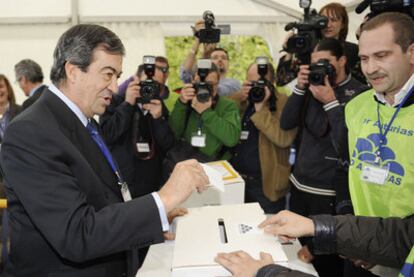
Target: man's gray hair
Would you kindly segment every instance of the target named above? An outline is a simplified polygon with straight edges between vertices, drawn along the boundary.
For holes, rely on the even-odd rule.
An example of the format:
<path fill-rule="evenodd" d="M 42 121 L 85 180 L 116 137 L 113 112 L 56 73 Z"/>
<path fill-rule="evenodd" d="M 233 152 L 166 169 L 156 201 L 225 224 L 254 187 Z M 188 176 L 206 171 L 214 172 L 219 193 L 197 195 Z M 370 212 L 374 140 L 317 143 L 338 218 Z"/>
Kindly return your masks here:
<path fill-rule="evenodd" d="M 118 54 L 123 56 L 125 53 L 125 49 L 121 41 L 117 35 L 108 29 L 102 26 L 91 24 L 79 24 L 68 29 L 60 38 L 58 42 L 53 55 L 54 59 L 53 65 L 51 71 L 50 78 L 53 84 L 58 85 L 67 78 L 65 70 L 65 64 L 68 62 L 79 67 L 82 71 L 86 72 L 89 65 L 91 64 L 93 56 L 93 51 L 98 47 L 102 47 L 103 50 L 111 54 Z"/>
<path fill-rule="evenodd" d="M 15 70 L 16 79 L 19 80 L 23 77 L 24 77 L 29 81 L 33 83 L 43 82 L 43 80 L 44 76 L 41 68 L 39 64 L 34 61 L 30 59 L 24 59 L 17 63 L 14 68 Z"/>

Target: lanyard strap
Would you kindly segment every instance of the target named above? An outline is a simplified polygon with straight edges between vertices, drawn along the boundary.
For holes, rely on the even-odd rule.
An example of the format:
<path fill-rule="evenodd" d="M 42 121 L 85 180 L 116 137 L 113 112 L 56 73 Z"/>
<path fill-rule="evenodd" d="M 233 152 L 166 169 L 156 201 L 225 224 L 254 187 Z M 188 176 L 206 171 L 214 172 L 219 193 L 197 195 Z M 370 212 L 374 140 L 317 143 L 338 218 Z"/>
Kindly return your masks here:
<path fill-rule="evenodd" d="M 197 135 L 200 136 L 202 134 L 203 122 L 201 118 L 201 115 L 198 116 L 197 129 Z"/>
<path fill-rule="evenodd" d="M 414 85 L 398 105 L 396 110 L 391 118 L 390 122 L 389 123 L 385 128 L 384 132 L 383 133 L 382 127 L 379 108 L 379 103 L 377 103 L 377 107 L 378 125 L 380 136 L 379 149 L 377 153 L 376 153 L 379 158 L 381 149 L 386 140 L 386 137 L 397 115 L 401 109 L 401 108 L 405 103 L 409 97 L 410 97 L 414 90 Z"/>
<path fill-rule="evenodd" d="M 113 158 L 109 150 L 104 142 L 102 138 L 99 134 L 97 130 L 90 121 L 86 127 L 88 128 L 87 129 L 91 135 L 91 136 L 98 146 L 108 162 L 115 175 L 117 176 L 118 180 L 118 184 L 120 185 L 124 184 L 124 182 L 121 175 L 117 165 L 113 159 Z"/>

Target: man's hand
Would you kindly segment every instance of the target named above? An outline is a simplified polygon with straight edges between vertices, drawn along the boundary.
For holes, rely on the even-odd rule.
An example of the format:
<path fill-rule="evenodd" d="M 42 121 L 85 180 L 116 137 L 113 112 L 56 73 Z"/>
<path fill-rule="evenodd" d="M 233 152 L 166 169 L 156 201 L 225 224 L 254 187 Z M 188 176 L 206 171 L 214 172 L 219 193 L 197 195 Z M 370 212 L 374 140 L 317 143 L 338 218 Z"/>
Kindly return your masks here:
<path fill-rule="evenodd" d="M 153 118 L 156 119 L 160 118 L 162 115 L 162 105 L 161 100 L 155 99 L 153 99 L 149 102 L 151 103 L 144 104 L 143 107 L 146 110 L 148 110 Z"/>
<path fill-rule="evenodd" d="M 171 211 L 190 196 L 193 191 L 197 191 L 200 192 L 204 191 L 209 183 L 209 180 L 201 165 L 196 160 L 192 159 L 181 162 L 176 165 L 170 177 L 162 188 L 158 192 L 159 195 L 165 207 L 167 214 Z"/>
<path fill-rule="evenodd" d="M 284 210 L 271 217 L 264 221 L 259 225 L 260 228 L 264 228 L 264 232 L 276 235 L 283 241 L 287 241 L 290 239 L 305 236 L 314 236 L 315 227 L 313 221 L 310 219 L 286 210 Z"/>
<path fill-rule="evenodd" d="M 172 224 L 173 220 L 177 217 L 182 216 L 188 213 L 188 210 L 185 208 L 177 207 L 179 208 L 175 208 L 167 214 L 169 224 Z M 167 240 L 175 240 L 175 233 L 171 232 L 167 231 L 169 232 L 164 232 L 164 239 Z"/>
<path fill-rule="evenodd" d="M 244 81 L 242 85 L 241 92 L 241 101 L 243 102 L 247 100 L 248 98 L 249 92 L 252 86 L 251 87 L 251 82 L 249 81 Z"/>
<path fill-rule="evenodd" d="M 193 86 L 193 84 L 185 84 L 182 89 L 180 94 L 180 98 L 179 98 L 182 103 L 186 104 L 190 101 L 195 97 L 195 90 Z"/>
<path fill-rule="evenodd" d="M 310 251 L 308 247 L 309 246 L 304 245 L 298 252 L 297 255 L 300 260 L 306 263 L 311 263 L 314 258 L 314 257 Z"/>
<path fill-rule="evenodd" d="M 255 276 L 258 270 L 266 265 L 273 264 L 273 259 L 271 255 L 266 253 L 260 252 L 260 260 L 253 259 L 250 255 L 243 251 L 237 251 L 230 253 L 220 253 L 216 256 L 215 261 L 223 266 L 229 270 L 233 275 L 231 276 L 240 277 L 251 277 Z"/>
<path fill-rule="evenodd" d="M 208 101 L 203 103 L 198 101 L 197 97 L 195 97 L 192 99 L 192 103 L 191 105 L 194 110 L 198 113 L 201 114 L 206 110 L 212 106 L 212 98 L 210 97 Z"/>
<path fill-rule="evenodd" d="M 319 101 L 324 104 L 327 104 L 331 102 L 336 100 L 336 97 L 334 91 L 329 82 L 328 77 L 329 76 L 325 76 L 324 85 L 317 85 L 319 86 L 311 85 L 310 84 L 309 89 L 313 95 L 315 99 Z"/>
<path fill-rule="evenodd" d="M 133 79 L 128 85 L 125 96 L 125 101 L 132 105 L 132 106 L 136 104 L 136 101 L 139 96 L 140 98 L 140 92 L 139 79 L 134 74 Z"/>
<path fill-rule="evenodd" d="M 299 71 L 297 77 L 297 87 L 302 90 L 304 90 L 307 86 L 309 83 L 308 77 L 310 72 L 309 67 L 309 65 L 302 65 L 299 67 Z"/>

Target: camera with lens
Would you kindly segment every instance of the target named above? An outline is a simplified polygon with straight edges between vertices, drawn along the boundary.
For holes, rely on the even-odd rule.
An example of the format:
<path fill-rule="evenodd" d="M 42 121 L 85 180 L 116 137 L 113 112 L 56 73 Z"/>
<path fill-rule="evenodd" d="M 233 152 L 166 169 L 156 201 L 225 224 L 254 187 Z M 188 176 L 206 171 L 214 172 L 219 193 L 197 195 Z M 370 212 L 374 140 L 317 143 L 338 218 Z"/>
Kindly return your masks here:
<path fill-rule="evenodd" d="M 140 89 L 140 93 L 141 97 L 138 100 L 139 103 L 146 104 L 151 102 L 151 100 L 160 98 L 160 85 L 157 81 L 153 80 L 153 77 L 155 73 L 155 57 L 153 56 L 144 56 L 143 58 L 144 72 L 147 78 L 139 83 Z"/>
<path fill-rule="evenodd" d="M 309 76 L 308 77 L 309 83 L 313 85 L 325 85 L 325 76 L 328 76 L 328 79 L 331 86 L 334 86 L 335 82 L 336 73 L 335 68 L 327 59 L 321 59 L 315 63 L 312 63 L 309 68 L 310 72 Z"/>
<path fill-rule="evenodd" d="M 259 80 L 251 82 L 251 88 L 248 93 L 248 98 L 249 102 L 254 103 L 259 103 L 263 101 L 265 97 L 265 88 L 267 84 L 266 76 L 268 72 L 268 66 L 269 62 L 267 58 L 265 57 L 257 57 L 256 59 L 256 63 L 258 67 L 258 73 L 260 77 Z"/>
<path fill-rule="evenodd" d="M 205 27 L 204 29 L 200 29 L 196 34 L 196 35 L 201 43 L 218 43 L 220 40 L 221 29 L 215 27 L 215 19 L 214 14 L 210 11 L 205 11 L 203 14 L 203 18 Z"/>
<path fill-rule="evenodd" d="M 369 5 L 371 12 L 367 15 L 371 18 L 381 13 L 386 12 L 397 12 L 406 13 L 414 19 L 414 0 L 364 0 L 357 6 L 355 10 L 357 14 L 362 13 Z"/>
<path fill-rule="evenodd" d="M 289 23 L 285 26 L 285 30 L 288 31 L 293 29 L 297 29 L 297 33 L 290 37 L 287 42 L 287 47 L 286 51 L 293 54 L 296 54 L 298 58 L 302 64 L 309 64 L 310 60 L 310 55 L 314 48 L 318 42 L 322 37 L 321 30 L 327 27 L 328 23 L 328 17 L 318 15 L 315 9 L 310 10 L 311 0 L 300 0 L 299 3 L 300 7 L 304 9 L 304 17 L 303 21 L 299 22 L 293 22 Z"/>
<path fill-rule="evenodd" d="M 213 89 L 211 85 L 210 84 L 206 82 L 206 78 L 209 73 L 211 69 L 212 64 L 210 59 L 199 59 L 197 63 L 198 70 L 198 74 L 200 78 L 199 82 L 193 84 L 193 86 L 195 90 L 196 97 L 198 102 L 203 103 L 208 102 L 210 98 L 212 95 Z"/>

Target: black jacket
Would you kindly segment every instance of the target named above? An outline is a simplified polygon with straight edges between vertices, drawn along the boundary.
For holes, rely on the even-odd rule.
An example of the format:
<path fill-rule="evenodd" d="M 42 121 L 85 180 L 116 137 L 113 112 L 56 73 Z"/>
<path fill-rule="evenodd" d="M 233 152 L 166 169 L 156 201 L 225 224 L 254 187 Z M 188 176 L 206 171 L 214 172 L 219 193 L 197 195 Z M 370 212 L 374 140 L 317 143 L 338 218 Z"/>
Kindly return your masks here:
<path fill-rule="evenodd" d="M 161 221 L 155 200 L 149 195 L 123 203 L 116 177 L 101 151 L 79 119 L 56 95 L 46 89 L 37 102 L 16 117 L 9 125 L 2 145 L 1 158 L 7 195 L 10 227 L 10 253 L 5 276 L 51 276 L 104 277 L 120 276 L 128 270 L 131 276 L 135 276 L 138 263 L 136 249 L 163 241 Z"/>
<path fill-rule="evenodd" d="M 336 188 L 336 171 L 338 167 L 342 167 L 348 158 L 347 131 L 344 116 L 344 106 L 353 96 L 365 91 L 367 87 L 349 76 L 335 90 L 335 94 L 338 101 L 337 105 L 325 111 L 322 104 L 312 96 L 310 92 L 306 93 L 296 88 L 291 96 L 290 96 L 281 116 L 281 128 L 287 130 L 300 127 L 300 137 L 298 145 L 296 161 L 291 177 L 291 181 L 299 190 L 311 193 L 328 196 L 337 196 L 340 200 L 349 199 L 348 191 L 343 191 L 343 188 Z M 336 195 L 339 190 L 341 195 Z M 348 176 L 344 174 L 345 179 Z"/>
<path fill-rule="evenodd" d="M 36 101 L 39 99 L 45 89 L 47 89 L 47 86 L 45 85 L 41 85 L 39 88 L 34 91 L 33 95 L 24 101 L 22 105 L 22 110 L 24 110 L 28 108 L 30 106 Z"/>
<path fill-rule="evenodd" d="M 414 244 L 414 216 L 403 218 L 386 218 L 386 219 L 375 217 L 357 217 L 349 215 L 343 216 L 318 215 L 312 217 L 315 227 L 315 235 L 313 239 L 314 250 L 316 254 L 330 254 L 337 253 L 345 256 L 349 258 L 361 259 L 372 264 L 377 264 L 395 268 L 402 268 L 403 265 Z M 260 269 L 256 277 L 269 277 L 278 276 L 301 277 L 312 276 L 307 274 L 291 270 L 275 265 L 270 265 Z M 283 274 L 278 274 L 281 272 L 287 272 Z"/>
<path fill-rule="evenodd" d="M 161 174 L 163 157 L 166 152 L 174 143 L 174 136 L 168 124 L 168 112 L 164 106 L 163 111 L 163 117 L 154 120 L 148 112 L 145 116 L 137 106 L 132 106 L 128 103 L 124 101 L 124 95 L 114 95 L 111 104 L 100 118 L 100 122 L 104 138 L 120 169 L 122 175 L 129 187 L 132 197 L 138 197 L 155 191 L 159 189 L 161 185 Z M 145 130 L 146 134 L 152 138 L 152 158 L 140 157 L 136 149 L 135 137 L 140 136 L 143 131 Z"/>

